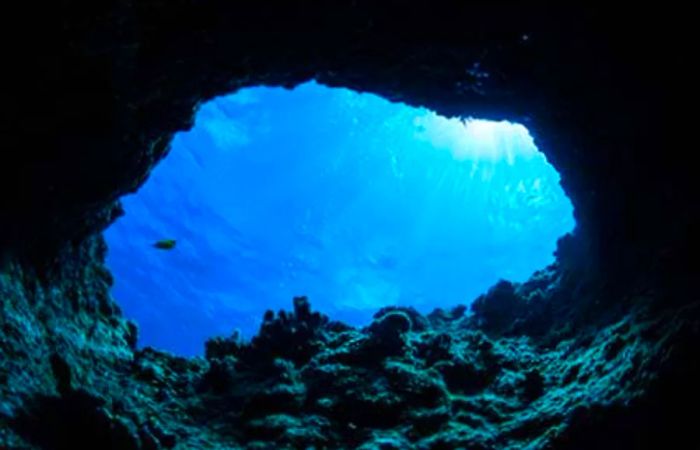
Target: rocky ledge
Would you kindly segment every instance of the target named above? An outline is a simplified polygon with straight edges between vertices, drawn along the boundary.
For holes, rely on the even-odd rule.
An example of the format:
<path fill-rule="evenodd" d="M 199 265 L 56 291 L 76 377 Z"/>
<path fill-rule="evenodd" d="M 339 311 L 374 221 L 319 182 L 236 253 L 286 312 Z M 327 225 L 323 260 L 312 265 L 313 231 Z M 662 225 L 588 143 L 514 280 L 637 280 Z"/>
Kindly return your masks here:
<path fill-rule="evenodd" d="M 62 271 L 38 275 L 13 265 L 0 281 L 0 291 L 7 300 L 0 321 L 2 330 L 0 374 L 0 443 L 4 448 L 197 449 L 232 448 L 265 449 L 329 448 L 396 449 L 511 449 L 659 448 L 686 437 L 692 418 L 678 408 L 697 400 L 697 389 L 690 389 L 698 375 L 700 307 L 695 303 L 678 310 L 658 310 L 652 297 L 640 293 L 626 313 L 600 317 L 594 322 L 560 319 L 576 300 L 573 288 L 555 265 L 538 273 L 523 285 L 500 282 L 468 308 L 437 310 L 425 316 L 410 308 L 389 307 L 378 311 L 372 323 L 363 329 L 353 328 L 312 310 L 307 297 L 294 298 L 292 311 L 266 312 L 259 333 L 248 342 L 236 335 L 211 339 L 205 344 L 205 357 L 186 359 L 148 348 L 136 349 L 136 326 L 122 319 L 108 294 L 111 279 L 100 262 L 105 248 L 101 238 L 76 247 Z"/>

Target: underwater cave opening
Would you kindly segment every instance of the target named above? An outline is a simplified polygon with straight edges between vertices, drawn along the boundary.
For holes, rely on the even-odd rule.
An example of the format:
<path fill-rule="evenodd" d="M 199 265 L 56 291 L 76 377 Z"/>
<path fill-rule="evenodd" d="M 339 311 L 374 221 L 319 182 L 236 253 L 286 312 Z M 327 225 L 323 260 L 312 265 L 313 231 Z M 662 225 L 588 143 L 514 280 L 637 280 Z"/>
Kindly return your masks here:
<path fill-rule="evenodd" d="M 140 343 L 183 355 L 202 354 L 204 340 L 215 335 L 230 335 L 235 328 L 248 337 L 257 331 L 265 309 L 289 309 L 293 295 L 307 295 L 315 309 L 352 325 L 365 325 L 380 307 L 391 305 L 413 306 L 422 312 L 469 303 L 500 279 L 523 282 L 535 271 L 552 263 L 557 239 L 574 228 L 573 207 L 559 184 L 559 175 L 536 147 L 527 129 L 519 124 L 470 119 L 445 118 L 427 110 L 390 102 L 378 96 L 309 82 L 293 89 L 263 87 L 247 88 L 204 104 L 197 112 L 194 129 L 176 134 L 171 151 L 136 194 L 122 198 L 126 214 L 105 232 L 109 248 L 107 263 L 115 278 L 113 295 L 128 317 L 140 324 Z"/>

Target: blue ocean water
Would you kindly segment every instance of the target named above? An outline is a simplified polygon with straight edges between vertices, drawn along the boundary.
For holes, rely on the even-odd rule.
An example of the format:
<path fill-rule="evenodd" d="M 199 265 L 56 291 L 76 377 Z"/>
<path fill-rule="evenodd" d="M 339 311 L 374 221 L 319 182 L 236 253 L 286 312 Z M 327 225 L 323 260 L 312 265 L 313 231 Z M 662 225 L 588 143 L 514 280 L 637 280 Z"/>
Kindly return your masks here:
<path fill-rule="evenodd" d="M 559 176 L 536 147 L 524 126 L 505 122 L 447 119 L 426 110 L 393 103 L 376 96 L 308 83 L 291 90 L 265 87 L 249 88 L 204 104 L 197 114 L 193 130 L 175 135 L 171 150 L 138 193 L 122 198 L 126 214 L 105 232 L 109 247 L 108 264 L 116 279 L 113 294 L 127 315 L 140 325 L 140 343 L 186 355 L 202 353 L 204 340 L 214 335 L 229 335 L 236 328 L 246 337 L 256 333 L 265 309 L 290 309 L 292 296 L 309 295 L 313 307 L 339 320 L 362 326 L 382 305 L 411 305 L 422 311 L 469 303 L 501 278 L 520 282 L 553 261 L 556 239 L 574 228 L 572 206 L 559 185 Z M 173 250 L 155 249 L 154 241 L 174 238 L 177 244 Z"/>

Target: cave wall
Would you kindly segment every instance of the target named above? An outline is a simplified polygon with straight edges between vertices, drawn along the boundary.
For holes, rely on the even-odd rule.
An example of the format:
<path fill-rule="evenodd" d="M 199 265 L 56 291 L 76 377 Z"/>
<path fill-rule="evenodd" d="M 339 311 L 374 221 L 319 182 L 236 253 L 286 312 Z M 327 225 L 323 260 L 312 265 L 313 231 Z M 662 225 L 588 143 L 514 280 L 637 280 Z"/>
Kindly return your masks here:
<path fill-rule="evenodd" d="M 677 159 L 683 153 L 681 119 L 674 111 L 686 74 L 685 32 L 682 11 L 533 3 L 358 1 L 331 2 L 223 2 L 217 1 L 61 3 L 57 53 L 37 61 L 29 78 L 31 98 L 53 105 L 56 116 L 51 126 L 37 125 L 37 114 L 19 114 L 20 142 L 43 143 L 3 157 L 1 178 L 7 187 L 0 196 L 3 247 L 12 253 L 47 259 L 65 241 L 99 231 L 120 213 L 115 203 L 120 195 L 136 190 L 156 162 L 166 154 L 172 133 L 190 127 L 198 103 L 245 86 L 265 84 L 292 86 L 313 77 L 325 84 L 373 92 L 389 99 L 429 107 L 443 114 L 508 119 L 524 123 L 562 176 L 562 182 L 576 209 L 579 230 L 574 252 L 586 255 L 586 271 L 615 272 L 618 280 L 652 264 L 660 256 L 679 262 L 679 247 L 686 247 L 698 214 L 692 206 L 690 167 Z"/>
<path fill-rule="evenodd" d="M 698 247 L 693 232 L 699 220 L 691 167 L 685 160 L 689 127 L 679 106 L 689 97 L 691 74 L 687 69 L 691 14 L 671 9 L 538 3 L 362 1 L 123 1 L 62 3 L 52 21 L 57 34 L 25 53 L 16 87 L 25 101 L 10 111 L 10 150 L 0 155 L 0 444 L 12 448 L 172 448 L 214 448 L 222 442 L 230 446 L 289 428 L 300 431 L 288 447 L 322 438 L 337 446 L 349 437 L 378 445 L 388 440 L 415 439 L 434 449 L 468 445 L 550 448 L 636 448 L 664 444 L 665 437 L 693 435 L 687 419 L 676 406 L 697 404 L 698 390 L 690 388 L 697 373 L 697 297 L 691 288 L 698 272 L 690 262 Z M 206 359 L 185 360 L 151 350 L 135 351 L 136 329 L 122 317 L 109 294 L 110 277 L 103 265 L 104 245 L 97 234 L 120 214 L 119 196 L 136 190 L 167 151 L 173 133 L 190 127 L 197 105 L 217 95 L 260 84 L 292 86 L 312 78 L 326 84 L 367 91 L 444 114 L 515 120 L 526 125 L 558 171 L 576 209 L 578 231 L 560 242 L 557 265 L 519 288 L 502 283 L 477 301 L 472 316 L 441 312 L 426 320 L 408 311 L 382 312 L 367 330 L 346 329 L 295 305 L 295 312 L 268 316 L 257 340 L 243 345 L 234 338 L 213 340 Z M 362 380 L 383 379 L 386 391 L 403 402 L 388 416 L 394 421 L 378 431 L 369 423 L 348 431 L 345 418 L 303 402 L 321 395 L 353 405 L 374 405 L 383 394 Z M 493 374 L 457 403 L 423 404 L 447 389 L 461 396 L 465 386 L 449 386 L 451 369 L 482 377 L 482 369 Z M 320 378 L 303 374 L 334 370 L 337 383 L 359 383 L 357 390 L 317 384 Z M 264 400 L 262 409 L 240 410 L 251 399 Z M 283 345 L 292 338 L 300 341 L 301 356 Z M 304 423 L 309 412 L 322 416 L 321 423 Z M 483 405 L 500 397 L 496 413 Z M 436 375 L 433 363 L 448 371 Z"/>

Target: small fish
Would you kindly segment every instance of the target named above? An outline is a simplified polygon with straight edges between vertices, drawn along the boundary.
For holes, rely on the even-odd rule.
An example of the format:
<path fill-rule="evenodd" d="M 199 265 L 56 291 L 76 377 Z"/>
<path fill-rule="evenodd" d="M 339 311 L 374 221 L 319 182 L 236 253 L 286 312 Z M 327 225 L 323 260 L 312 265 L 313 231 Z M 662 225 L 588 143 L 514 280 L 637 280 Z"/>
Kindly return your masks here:
<path fill-rule="evenodd" d="M 155 248 L 163 250 L 170 250 L 174 249 L 176 244 L 176 240 L 172 239 L 161 239 L 163 240 L 156 241 L 153 245 Z"/>

